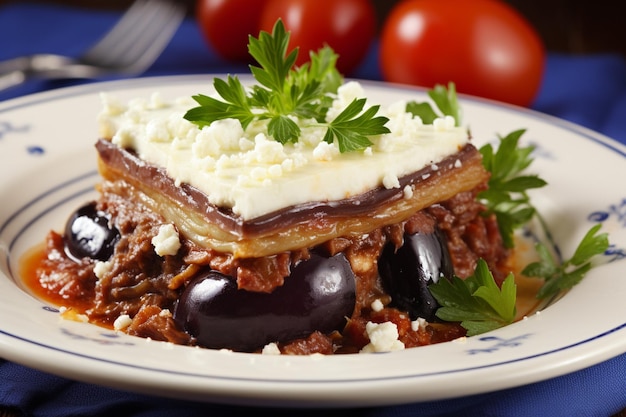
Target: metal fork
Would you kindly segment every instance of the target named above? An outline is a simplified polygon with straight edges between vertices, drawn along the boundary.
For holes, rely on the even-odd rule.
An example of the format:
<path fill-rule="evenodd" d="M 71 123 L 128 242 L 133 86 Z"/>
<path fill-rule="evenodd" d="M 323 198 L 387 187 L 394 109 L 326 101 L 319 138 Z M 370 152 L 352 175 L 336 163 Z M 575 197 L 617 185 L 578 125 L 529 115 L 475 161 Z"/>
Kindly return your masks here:
<path fill-rule="evenodd" d="M 97 43 L 78 58 L 49 54 L 39 54 L 15 58 L 0 63 L 0 90 L 20 84 L 31 78 L 51 79 L 72 78 L 83 78 L 90 79 L 113 74 L 127 76 L 138 75 L 145 71 L 157 58 L 169 42 L 186 14 L 184 2 L 173 0 L 136 0 L 113 28 Z"/>

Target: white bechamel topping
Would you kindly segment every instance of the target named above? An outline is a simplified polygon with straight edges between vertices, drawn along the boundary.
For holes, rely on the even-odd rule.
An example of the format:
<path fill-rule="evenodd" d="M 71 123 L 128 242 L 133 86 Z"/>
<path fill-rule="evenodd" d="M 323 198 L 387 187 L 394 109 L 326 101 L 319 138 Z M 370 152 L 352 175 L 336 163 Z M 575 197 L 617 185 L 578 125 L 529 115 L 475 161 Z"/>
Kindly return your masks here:
<path fill-rule="evenodd" d="M 357 195 L 377 187 L 398 188 L 400 178 L 439 161 L 456 152 L 469 140 L 466 130 L 454 126 L 454 119 L 449 117 L 438 119 L 431 125 L 424 125 L 420 119 L 405 111 L 406 102 L 398 102 L 380 109 L 379 114 L 391 119 L 386 125 L 392 133 L 371 137 L 373 145 L 363 151 L 340 153 L 337 144 L 328 144 L 322 140 L 325 130 L 313 121 L 298 121 L 302 132 L 298 143 L 283 145 L 267 136 L 267 121 L 254 121 L 244 131 L 238 121 L 230 119 L 217 121 L 202 129 L 182 118 L 186 111 L 197 105 L 190 97 L 168 101 L 156 93 L 146 99 L 135 99 L 124 105 L 111 96 L 102 93 L 103 109 L 98 118 L 102 137 L 109 138 L 120 147 L 133 148 L 144 161 L 163 167 L 177 184 L 188 183 L 206 193 L 212 204 L 233 209 L 234 213 L 247 220 L 293 205 L 312 201 L 334 201 Z M 327 116 L 332 119 L 355 98 L 366 96 L 363 89 L 358 82 L 348 82 L 339 89 L 337 97 Z M 376 104 L 368 101 L 367 107 Z"/>

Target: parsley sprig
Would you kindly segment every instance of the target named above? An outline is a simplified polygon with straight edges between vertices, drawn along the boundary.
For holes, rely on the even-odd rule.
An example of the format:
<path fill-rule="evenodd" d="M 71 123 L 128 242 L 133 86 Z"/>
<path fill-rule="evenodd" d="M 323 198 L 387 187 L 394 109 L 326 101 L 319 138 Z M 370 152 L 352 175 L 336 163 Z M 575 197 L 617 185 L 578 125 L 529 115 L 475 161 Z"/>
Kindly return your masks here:
<path fill-rule="evenodd" d="M 512 323 L 516 315 L 516 287 L 513 274 L 509 274 L 499 288 L 484 260 L 479 259 L 474 274 L 464 280 L 456 276 L 449 279 L 441 279 L 435 284 L 429 285 L 429 290 L 441 306 L 436 313 L 437 317 L 445 321 L 458 322 L 466 329 L 469 336 L 480 334 Z M 544 283 L 536 295 L 537 299 L 547 299 L 578 284 L 592 267 L 592 259 L 606 251 L 609 247 L 608 234 L 599 232 L 602 225 L 598 224 L 590 228 L 577 247 L 571 258 L 560 263 L 545 244 L 539 243 L 535 246 L 540 259 L 526 266 L 521 273 L 526 276 L 544 279 Z"/>
<path fill-rule="evenodd" d="M 480 148 L 485 168 L 492 173 L 488 190 L 480 193 L 479 197 L 486 206 L 488 211 L 496 215 L 504 243 L 509 247 L 513 247 L 513 236 L 515 229 L 528 223 L 538 212 L 531 204 L 527 190 L 543 187 L 547 183 L 538 176 L 523 174 L 532 162 L 531 154 L 534 147 L 519 147 L 519 140 L 525 130 L 517 130 L 501 139 L 496 152 L 490 144 Z M 450 279 L 442 279 L 428 288 L 441 306 L 435 314 L 442 320 L 460 322 L 470 336 L 483 333 L 510 324 L 515 318 L 516 288 L 513 275 L 509 274 L 500 287 L 496 283 L 484 260 L 480 259 L 473 275 L 464 280 L 455 276 Z M 537 299 L 547 299 L 578 284 L 592 267 L 592 258 L 605 252 L 609 248 L 608 234 L 599 232 L 601 224 L 590 228 L 577 247 L 572 257 L 563 261 L 558 260 L 544 243 L 537 243 L 536 248 L 539 260 L 528 265 L 520 272 L 525 276 L 543 279 L 544 283 L 537 294 Z"/>
<path fill-rule="evenodd" d="M 531 277 L 543 278 L 545 282 L 538 292 L 537 297 L 543 299 L 551 297 L 563 290 L 570 289 L 581 281 L 585 275 L 592 267 L 592 258 L 605 252 L 609 246 L 608 235 L 605 233 L 598 233 L 602 225 L 598 224 L 589 229 L 577 247 L 572 257 L 562 262 L 558 262 L 557 258 L 553 255 L 545 244 L 539 243 L 535 246 L 540 260 L 526 266 L 521 274 Z"/>
<path fill-rule="evenodd" d="M 486 205 L 487 213 L 495 213 L 505 247 L 513 247 L 513 236 L 516 229 L 528 223 L 536 213 L 536 209 L 531 205 L 528 190 L 540 188 L 548 184 L 536 175 L 523 173 L 533 161 L 530 155 L 534 149 L 534 146 L 519 147 L 519 140 L 525 131 L 521 129 L 499 138 L 499 148 L 495 151 L 490 143 L 479 148 L 483 158 L 483 166 L 492 174 L 488 184 L 489 188 L 478 195 L 479 200 Z"/>
<path fill-rule="evenodd" d="M 441 306 L 436 312 L 436 316 L 445 321 L 458 322 L 467 330 L 467 335 L 470 336 L 486 332 L 512 323 L 516 314 L 516 285 L 512 274 L 508 275 L 499 288 L 485 261 L 480 259 L 477 264 L 474 274 L 464 279 L 454 276 L 451 280 L 441 279 L 435 284 L 429 286 L 430 291 Z"/>
<path fill-rule="evenodd" d="M 373 144 L 369 137 L 390 132 L 386 125 L 388 118 L 376 115 L 380 106 L 373 106 L 363 111 L 366 99 L 356 99 L 350 104 L 331 122 L 326 122 L 326 115 L 333 101 L 333 97 L 343 80 L 335 65 L 337 56 L 328 45 L 310 55 L 310 61 L 299 67 L 294 67 L 298 52 L 297 48 L 288 53 L 289 34 L 279 19 L 270 33 L 261 30 L 258 38 L 249 37 L 249 52 L 259 65 L 250 65 L 251 72 L 258 83 L 246 90 L 237 76 L 228 75 L 226 80 L 214 78 L 214 88 L 221 99 L 199 94 L 192 97 L 200 105 L 189 110 L 183 117 L 199 126 L 208 125 L 217 120 L 232 118 L 239 120 L 244 129 L 254 120 L 268 120 L 268 135 L 282 144 L 297 142 L 301 134 L 300 126 L 294 119 L 311 120 L 327 129 L 323 140 L 329 143 L 337 141 L 340 152 L 344 152 L 364 149 Z"/>
<path fill-rule="evenodd" d="M 406 111 L 421 118 L 424 124 L 432 124 L 436 118 L 448 115 L 454 117 L 456 126 L 460 126 L 461 122 L 461 113 L 456 94 L 456 87 L 454 83 L 450 81 L 447 88 L 445 86 L 438 84 L 427 93 L 436 106 L 436 111 L 429 102 L 423 102 L 411 101 L 406 104 Z"/>

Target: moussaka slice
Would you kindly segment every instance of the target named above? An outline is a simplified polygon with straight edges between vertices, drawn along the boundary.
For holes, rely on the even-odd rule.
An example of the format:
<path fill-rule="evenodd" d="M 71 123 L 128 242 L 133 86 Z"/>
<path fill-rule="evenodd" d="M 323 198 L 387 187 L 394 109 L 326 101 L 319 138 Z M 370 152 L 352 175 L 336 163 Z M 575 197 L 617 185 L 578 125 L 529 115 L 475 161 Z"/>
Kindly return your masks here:
<path fill-rule="evenodd" d="M 407 110 L 407 101 L 366 107 L 367 91 L 358 81 L 336 84 L 335 69 L 319 70 L 329 51 L 312 56 L 312 66 L 290 71 L 286 77 L 269 77 L 271 63 L 252 72 L 262 83 L 245 86 L 235 77 L 214 80 L 216 95 L 174 99 L 157 94 L 124 102 L 104 93 L 99 122 L 102 134 L 96 144 L 101 181 L 98 185 L 99 198 L 73 212 L 63 232 L 50 231 L 44 256 L 33 266 L 39 287 L 67 309 L 65 314 L 150 339 L 235 351 L 297 354 L 383 351 L 447 341 L 466 334 L 458 323 L 445 323 L 434 316 L 438 305 L 427 286 L 441 279 L 470 276 L 483 258 L 499 282 L 508 256 L 495 220 L 475 197 L 488 186 L 489 175 L 466 130 L 452 116 L 420 117 Z M 271 37 L 267 32 L 251 42 L 251 50 L 264 66 L 258 50 L 281 35 L 279 26 Z M 292 104 L 291 114 L 277 112 Z"/>

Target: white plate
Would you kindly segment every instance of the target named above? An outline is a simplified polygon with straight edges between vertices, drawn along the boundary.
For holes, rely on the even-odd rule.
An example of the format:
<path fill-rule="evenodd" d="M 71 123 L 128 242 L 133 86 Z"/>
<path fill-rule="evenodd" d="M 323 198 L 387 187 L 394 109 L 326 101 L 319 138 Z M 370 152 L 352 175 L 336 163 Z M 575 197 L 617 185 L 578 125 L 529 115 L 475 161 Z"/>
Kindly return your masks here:
<path fill-rule="evenodd" d="M 624 262 L 618 262 L 626 253 L 626 197 L 620 180 L 626 177 L 626 147 L 597 134 L 546 115 L 462 96 L 465 124 L 469 124 L 477 146 L 522 127 L 528 130 L 522 139 L 537 146 L 535 170 L 550 182 L 549 186 L 535 193 L 533 198 L 548 222 L 561 251 L 568 257 L 590 226 L 601 220 L 612 244 L 604 263 L 591 271 L 583 282 L 559 301 L 538 314 L 497 331 L 460 341 L 384 354 L 297 357 L 244 354 L 178 346 L 124 335 L 88 324 L 61 320 L 53 307 L 28 294 L 17 273 L 21 254 L 42 240 L 49 228 L 61 229 L 68 215 L 91 196 L 97 178 L 93 145 L 97 136 L 95 118 L 100 108 L 99 90 L 116 90 L 123 99 L 159 91 L 170 97 L 186 96 L 211 90 L 210 76 L 141 79 L 89 85 L 43 93 L 0 104 L 0 202 L 0 356 L 25 365 L 78 380 L 148 393 L 190 399 L 244 404 L 321 406 L 378 405 L 442 399 L 518 386 L 572 372 L 626 352 L 626 282 L 623 278 Z M 372 102 L 388 102 L 400 99 L 425 99 L 423 91 L 382 84 L 366 83 Z"/>

